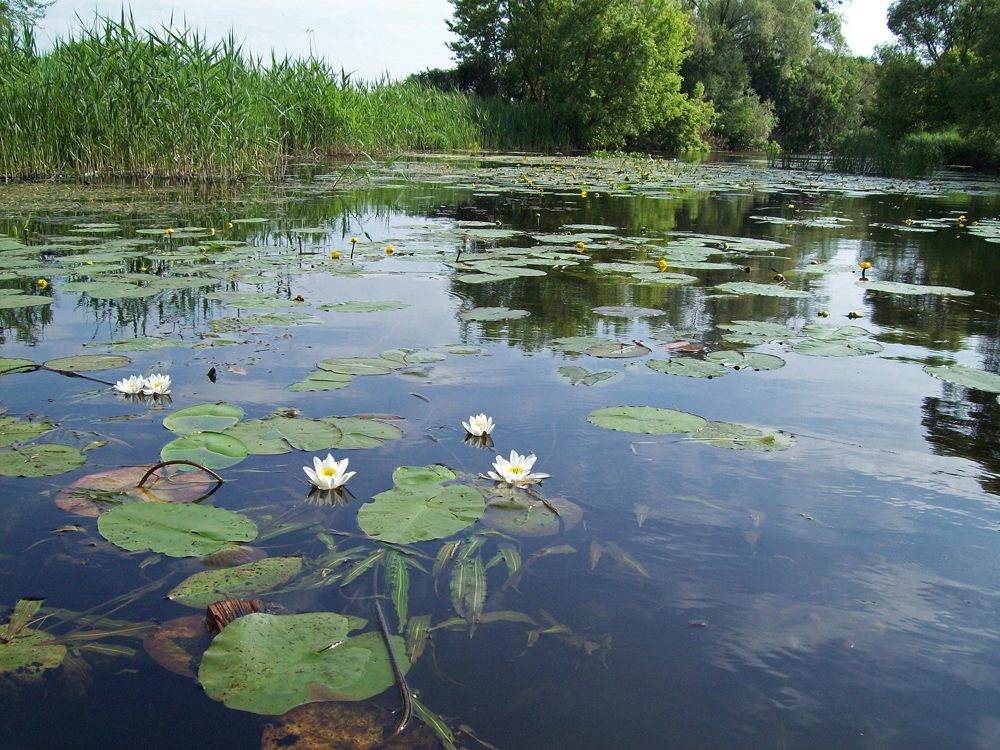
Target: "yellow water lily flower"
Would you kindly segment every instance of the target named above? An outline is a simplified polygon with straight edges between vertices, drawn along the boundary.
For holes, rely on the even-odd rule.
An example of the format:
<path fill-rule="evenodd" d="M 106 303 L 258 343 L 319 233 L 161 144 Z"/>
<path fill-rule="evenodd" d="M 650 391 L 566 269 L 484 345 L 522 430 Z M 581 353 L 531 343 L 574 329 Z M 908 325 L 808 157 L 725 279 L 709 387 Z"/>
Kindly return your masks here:
<path fill-rule="evenodd" d="M 390 245 L 388 246 L 387 246 L 385 251 L 387 255 L 392 255 L 396 252 L 394 246 Z"/>
<path fill-rule="evenodd" d="M 340 257 L 340 253 L 336 251 L 332 251 L 330 255 L 331 259 L 339 259 Z"/>
<path fill-rule="evenodd" d="M 44 289 L 48 286 L 48 282 L 44 279 L 38 279 L 36 283 L 38 288 L 40 289 Z"/>
<path fill-rule="evenodd" d="M 233 226 L 232 222 L 227 222 L 225 226 L 226 226 L 227 229 L 231 229 Z"/>
<path fill-rule="evenodd" d="M 313 468 L 303 467 L 303 470 L 307 475 L 311 484 L 321 490 L 334 490 L 344 485 L 357 472 L 346 472 L 349 461 L 347 457 L 338 463 L 329 452 L 325 460 L 321 460 L 317 457 L 313 457 Z"/>
<path fill-rule="evenodd" d="M 658 271 L 665 272 L 668 266 L 667 261 L 660 259 L 657 264 Z"/>
<path fill-rule="evenodd" d="M 164 230 L 166 234 L 172 234 L 174 233 L 174 229 L 170 228 L 168 228 Z"/>

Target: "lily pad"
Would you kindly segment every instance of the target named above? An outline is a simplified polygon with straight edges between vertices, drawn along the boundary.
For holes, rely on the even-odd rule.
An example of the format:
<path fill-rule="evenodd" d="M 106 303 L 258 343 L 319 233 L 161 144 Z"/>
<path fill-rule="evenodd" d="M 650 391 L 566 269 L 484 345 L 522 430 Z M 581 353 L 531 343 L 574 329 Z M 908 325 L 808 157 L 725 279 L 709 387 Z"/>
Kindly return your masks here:
<path fill-rule="evenodd" d="M 592 312 L 599 315 L 615 317 L 634 318 L 639 318 L 660 316 L 666 314 L 663 310 L 648 308 L 628 306 L 605 306 L 593 308 Z"/>
<path fill-rule="evenodd" d="M 249 454 L 254 455 L 279 455 L 291 452 L 291 447 L 280 432 L 267 420 L 249 420 L 226 429 L 224 434 L 236 438 L 246 446 Z"/>
<path fill-rule="evenodd" d="M 292 384 L 286 387 L 286 390 L 296 392 L 317 392 L 335 390 L 347 387 L 353 380 L 355 376 L 321 370 L 309 372 L 304 380 Z"/>
<path fill-rule="evenodd" d="M 36 444 L 8 450 L 0 451 L 0 475 L 15 477 L 37 477 L 50 476 L 65 473 L 80 467 L 86 462 L 86 458 L 77 448 L 59 444 Z"/>
<path fill-rule="evenodd" d="M 601 358 L 634 358 L 644 356 L 650 353 L 650 349 L 639 344 L 611 343 L 605 344 L 597 344 L 586 348 L 584 353 L 590 356 Z"/>
<path fill-rule="evenodd" d="M 399 427 L 379 420 L 356 417 L 333 417 L 322 420 L 334 425 L 342 431 L 342 437 L 334 447 L 341 450 L 349 450 L 375 448 L 383 446 L 387 440 L 393 440 L 401 438 L 404 433 Z"/>
<path fill-rule="evenodd" d="M 379 353 L 382 359 L 393 361 L 405 364 L 422 364 L 441 361 L 446 359 L 446 355 L 440 353 L 422 349 L 416 349 L 400 348 Z"/>
<path fill-rule="evenodd" d="M 739 320 L 726 324 L 721 324 L 717 327 L 730 332 L 723 337 L 727 342 L 755 346 L 788 339 L 797 335 L 796 330 L 784 325 L 767 322 Z"/>
<path fill-rule="evenodd" d="M 786 450 L 795 443 L 793 436 L 782 431 L 757 428 L 739 424 L 720 422 L 711 422 L 691 436 L 691 440 L 702 442 L 715 447 L 737 450 L 744 450 L 768 452 Z"/>
<path fill-rule="evenodd" d="M 699 416 L 677 410 L 644 406 L 620 406 L 603 408 L 591 412 L 588 416 L 589 422 L 602 428 L 625 432 L 641 434 L 676 434 L 693 432 L 707 425 L 707 420 Z"/>
<path fill-rule="evenodd" d="M 373 301 L 355 301 L 343 302 L 321 305 L 317 309 L 330 312 L 357 313 L 362 313 L 397 310 L 408 308 L 408 304 L 403 302 L 388 300 L 377 300 Z"/>
<path fill-rule="evenodd" d="M 513 494 L 518 493 L 523 497 L 511 497 L 510 501 L 497 506 L 489 505 L 480 522 L 488 528 L 513 536 L 530 538 L 552 536 L 571 529 L 579 523 L 583 515 L 580 506 L 564 498 L 547 498 L 548 503 L 555 507 L 559 514 L 558 517 L 542 502 L 515 488 L 499 488 Z"/>
<path fill-rule="evenodd" d="M 726 366 L 713 362 L 682 357 L 668 360 L 650 360 L 646 363 L 649 368 L 658 372 L 685 377 L 710 379 L 727 375 L 729 371 Z"/>
<path fill-rule="evenodd" d="M 170 339 L 155 337 L 148 337 L 146 338 L 139 338 L 120 340 L 110 342 L 111 346 L 111 351 L 122 352 L 152 351 L 167 348 L 182 347 L 187 346 L 187 342 L 175 339 Z"/>
<path fill-rule="evenodd" d="M 921 295 L 949 296 L 954 297 L 965 297 L 974 296 L 974 292 L 946 286 L 923 285 L 886 281 L 870 281 L 864 282 L 858 281 L 855 285 L 874 291 L 914 296 Z"/>
<path fill-rule="evenodd" d="M 863 328 L 856 326 L 841 326 L 826 324 L 814 323 L 804 327 L 802 333 L 810 338 L 826 341 L 847 341 L 858 338 L 862 338 L 869 335 L 869 331 Z"/>
<path fill-rule="evenodd" d="M 211 637 L 205 623 L 203 613 L 170 620 L 161 624 L 156 630 L 145 638 L 143 644 L 145 650 L 155 662 L 170 672 L 196 680 L 199 660 L 201 655 L 211 643 Z"/>
<path fill-rule="evenodd" d="M 488 307 L 484 308 L 474 308 L 458 312 L 458 317 L 464 321 L 469 322 L 475 321 L 480 322 L 492 322 L 506 320 L 519 319 L 530 316 L 530 312 L 523 310 L 512 310 L 505 307 Z"/>
<path fill-rule="evenodd" d="M 179 438 L 162 447 L 160 455 L 161 461 L 188 460 L 215 471 L 230 467 L 245 459 L 248 454 L 247 446 L 237 439 L 229 435 L 210 432 L 201 432 Z"/>
<path fill-rule="evenodd" d="M 1000 375 L 969 366 L 957 364 L 935 367 L 926 365 L 923 370 L 928 374 L 945 381 L 966 387 L 993 393 L 1000 393 Z"/>
<path fill-rule="evenodd" d="M 184 472 L 168 467 L 158 470 L 155 477 L 150 477 L 141 490 L 137 485 L 153 465 L 146 465 L 125 467 L 88 475 L 80 478 L 57 493 L 54 499 L 55 504 L 63 510 L 77 515 L 96 518 L 104 510 L 126 502 L 162 502 L 185 503 L 192 502 L 205 496 L 218 482 L 201 471 Z"/>
<path fill-rule="evenodd" d="M 718 364 L 736 369 L 751 369 L 757 371 L 775 370 L 785 366 L 785 360 L 773 355 L 755 352 L 742 353 L 731 351 L 721 351 L 708 354 L 706 358 Z"/>
<path fill-rule="evenodd" d="M 0 375 L 25 371 L 36 367 L 35 363 L 30 360 L 19 358 L 0 358 Z"/>
<path fill-rule="evenodd" d="M 405 733 L 393 735 L 396 722 L 387 708 L 369 702 L 359 703 L 323 702 L 299 706 L 265 727 L 261 739 L 261 750 L 439 750 L 443 744 L 427 725 L 412 723 Z"/>
<path fill-rule="evenodd" d="M 136 503 L 117 507 L 102 514 L 98 519 L 98 529 L 104 538 L 127 551 L 148 550 L 174 557 L 200 557 L 219 550 L 228 542 L 249 542 L 257 537 L 257 528 L 249 519 L 237 513 L 214 507 L 191 504 L 153 503 Z"/>
<path fill-rule="evenodd" d="M 381 358 L 350 357 L 346 358 L 337 358 L 322 360 L 316 364 L 322 370 L 344 375 L 357 375 L 361 376 L 384 375 L 403 368 L 406 364 Z"/>
<path fill-rule="evenodd" d="M 0 447 L 7 447 L 19 443 L 28 442 L 37 438 L 54 428 L 53 425 L 47 421 L 32 422 L 20 421 L 17 417 L 3 416 L 0 419 Z"/>
<path fill-rule="evenodd" d="M 792 349 L 797 353 L 809 356 L 836 357 L 862 356 L 881 352 L 884 348 L 877 342 L 862 340 L 838 340 L 828 341 L 820 339 L 811 338 L 793 345 Z"/>
<path fill-rule="evenodd" d="M 572 354 L 583 354 L 589 347 L 605 344 L 615 344 L 609 339 L 601 337 L 563 337 L 554 339 L 550 344 L 551 349 Z"/>
<path fill-rule="evenodd" d="M 0 295 L 0 309 L 10 309 L 32 307 L 51 304 L 55 300 L 51 297 L 19 294 L 21 295 Z"/>
<path fill-rule="evenodd" d="M 343 432 L 336 425 L 326 421 L 304 418 L 276 417 L 263 421 L 265 425 L 280 433 L 291 446 L 297 450 L 313 452 L 335 448 L 343 437 Z"/>
<path fill-rule="evenodd" d="M 755 295 L 785 298 L 806 298 L 812 296 L 809 292 L 791 289 L 778 285 L 771 285 L 748 282 L 728 282 L 714 286 L 717 291 L 739 295 Z"/>
<path fill-rule="evenodd" d="M 199 680 L 210 698 L 224 702 L 227 707 L 264 715 L 280 715 L 303 703 L 334 700 L 365 700 L 393 686 L 396 680 L 381 635 L 373 632 L 347 639 L 348 633 L 359 625 L 357 619 L 323 612 L 280 616 L 257 613 L 240 618 L 229 625 L 215 638 L 203 657 L 199 670 Z M 394 635 L 393 648 L 399 654 L 405 653 L 405 641 Z M 409 659 L 400 659 L 400 667 L 405 673 L 410 668 Z"/>
<path fill-rule="evenodd" d="M 48 634 L 31 630 L 24 630 L 8 642 L 0 642 L 0 673 L 6 672 L 24 676 L 34 676 L 45 670 L 59 667 L 65 657 L 67 649 L 64 645 L 53 643 L 53 638 Z"/>
<path fill-rule="evenodd" d="M 243 598 L 268 591 L 284 583 L 299 573 L 302 568 L 301 556 L 269 558 L 241 566 L 197 573 L 178 584 L 166 597 L 171 600 L 188 607 L 203 609 L 218 601 L 230 598 Z"/>
<path fill-rule="evenodd" d="M 407 466 L 399 467 L 393 472 L 392 479 L 396 486 L 403 486 L 425 484 L 438 484 L 456 479 L 458 474 L 443 465 L 431 465 L 423 467 L 415 467 Z"/>
<path fill-rule="evenodd" d="M 80 355 L 50 360 L 44 363 L 44 367 L 51 370 L 66 372 L 83 372 L 108 370 L 123 367 L 131 363 L 130 358 L 120 355 L 100 354 L 98 355 Z"/>
<path fill-rule="evenodd" d="M 557 372 L 562 376 L 570 380 L 571 385 L 595 386 L 620 377 L 622 373 L 615 371 L 605 371 L 593 372 L 581 367 L 571 366 L 558 368 Z"/>
<path fill-rule="evenodd" d="M 481 517 L 485 509 L 485 503 L 479 491 L 472 487 L 456 485 L 446 486 L 424 483 L 398 486 L 374 496 L 373 501 L 362 506 L 358 514 L 359 527 L 371 538 L 390 543 L 405 544 L 449 537 L 468 527 Z"/>
<path fill-rule="evenodd" d="M 219 433 L 239 423 L 243 415 L 243 411 L 238 407 L 220 402 L 197 405 L 180 410 L 164 418 L 163 426 L 178 435 L 189 435 L 196 432 L 215 432 Z"/>

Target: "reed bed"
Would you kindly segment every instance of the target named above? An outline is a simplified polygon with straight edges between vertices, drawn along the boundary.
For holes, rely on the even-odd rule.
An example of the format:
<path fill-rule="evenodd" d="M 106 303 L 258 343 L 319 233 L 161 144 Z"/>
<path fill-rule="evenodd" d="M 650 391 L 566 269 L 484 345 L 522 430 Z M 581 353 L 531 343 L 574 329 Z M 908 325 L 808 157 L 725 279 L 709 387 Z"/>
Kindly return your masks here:
<path fill-rule="evenodd" d="M 118 20 L 104 18 L 58 42 L 50 52 L 38 53 L 31 33 L 9 33 L 0 40 L 0 174 L 7 179 L 73 174 L 217 178 L 279 175 L 290 157 L 389 153 L 404 150 L 551 150 L 569 145 L 543 108 L 444 92 L 413 82 L 359 82 L 317 58 L 255 58 L 245 53 L 234 37 L 210 45 L 198 33 L 138 29 L 129 17 Z"/>

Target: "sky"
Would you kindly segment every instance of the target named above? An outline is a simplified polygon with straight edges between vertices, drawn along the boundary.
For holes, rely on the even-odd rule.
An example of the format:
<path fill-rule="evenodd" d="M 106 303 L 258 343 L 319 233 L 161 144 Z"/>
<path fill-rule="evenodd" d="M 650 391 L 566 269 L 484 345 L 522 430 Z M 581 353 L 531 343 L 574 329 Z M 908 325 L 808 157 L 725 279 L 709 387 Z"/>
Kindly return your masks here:
<path fill-rule="evenodd" d="M 292 0 L 288 3 L 271 0 L 139 0 L 124 3 L 126 10 L 130 8 L 137 25 L 146 27 L 167 24 L 195 26 L 214 41 L 234 30 L 238 39 L 254 54 L 268 56 L 273 48 L 279 55 L 306 56 L 312 52 L 364 80 L 376 80 L 387 74 L 393 78 L 403 78 L 411 73 L 433 67 L 451 67 L 452 59 L 446 44 L 451 37 L 444 20 L 451 17 L 452 5 L 448 0 Z M 875 46 L 892 38 L 885 24 L 886 10 L 891 0 L 849 0 L 843 11 L 846 18 L 845 35 L 854 53 L 869 55 Z M 41 42 L 65 35 L 78 24 L 77 17 L 89 24 L 96 14 L 120 16 L 123 0 L 57 0 L 41 23 Z"/>

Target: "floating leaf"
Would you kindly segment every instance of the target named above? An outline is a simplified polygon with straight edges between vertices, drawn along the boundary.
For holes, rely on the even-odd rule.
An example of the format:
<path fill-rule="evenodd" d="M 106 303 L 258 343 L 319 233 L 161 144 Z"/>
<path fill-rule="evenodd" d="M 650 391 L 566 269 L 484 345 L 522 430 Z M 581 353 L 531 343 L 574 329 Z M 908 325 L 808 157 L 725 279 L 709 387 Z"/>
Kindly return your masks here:
<path fill-rule="evenodd" d="M 445 487 L 435 484 L 411 484 L 396 487 L 374 496 L 373 501 L 362 506 L 358 514 L 358 522 L 363 531 L 372 538 L 391 543 L 405 544 L 449 537 L 474 523 L 481 517 L 486 507 L 483 498 L 476 488 L 456 485 Z"/>
<path fill-rule="evenodd" d="M 639 318 L 659 316 L 666 314 L 663 310 L 648 308 L 628 306 L 605 306 L 593 308 L 592 312 L 599 315 L 615 317 L 634 318 Z"/>
<path fill-rule="evenodd" d="M 227 434 L 208 432 L 201 432 L 178 438 L 164 446 L 160 453 L 161 461 L 186 460 L 216 471 L 233 466 L 246 458 L 248 454 L 247 446 L 237 439 Z"/>
<path fill-rule="evenodd" d="M 277 616 L 257 613 L 237 619 L 217 635 L 203 657 L 199 670 L 199 680 L 210 698 L 223 701 L 227 707 L 264 715 L 280 715 L 299 705 L 316 701 L 344 700 L 353 701 L 365 700 L 393 686 L 396 681 L 381 634 L 371 632 L 347 639 L 347 634 L 358 626 L 357 620 L 332 613 L 313 613 Z M 403 638 L 392 637 L 394 650 L 400 654 L 406 652 Z M 409 661 L 404 658 L 399 664 L 404 673 L 409 669 Z"/>
<path fill-rule="evenodd" d="M 711 422 L 692 435 L 691 439 L 716 447 L 738 450 L 763 451 L 779 451 L 788 449 L 795 443 L 794 438 L 789 434 L 782 431 L 755 428 L 744 425 L 722 422 Z"/>
<path fill-rule="evenodd" d="M 946 286 L 923 285 L 886 281 L 858 281 L 855 285 L 874 291 L 906 295 L 928 295 L 962 297 L 974 296 L 974 292 Z"/>
<path fill-rule="evenodd" d="M 170 339 L 154 337 L 140 338 L 110 341 L 111 351 L 120 352 L 152 351 L 167 348 L 182 347 L 187 346 L 187 342 L 175 339 Z"/>
<path fill-rule="evenodd" d="M 88 475 L 75 481 L 55 495 L 55 504 L 63 510 L 83 516 L 97 517 L 102 509 L 126 502 L 164 502 L 185 503 L 200 499 L 216 485 L 216 480 L 201 471 L 179 472 L 169 466 L 161 469 L 145 483 L 143 489 L 138 489 L 138 483 L 153 465 L 145 465 L 120 468 Z"/>
<path fill-rule="evenodd" d="M 248 420 L 226 429 L 224 434 L 237 439 L 246 446 L 248 453 L 252 455 L 279 455 L 291 452 L 291 447 L 281 434 L 269 420 Z"/>
<path fill-rule="evenodd" d="M 0 309 L 8 309 L 32 307 L 51 304 L 55 300 L 51 297 L 20 294 L 18 295 L 0 295 Z"/>
<path fill-rule="evenodd" d="M 604 344 L 615 344 L 609 339 L 601 337 L 564 337 L 555 339 L 550 343 L 550 347 L 556 350 L 574 354 L 582 354 L 587 349 L 593 346 Z"/>
<path fill-rule="evenodd" d="M 862 338 L 870 334 L 866 329 L 856 326 L 840 326 L 827 324 L 815 323 L 804 327 L 802 333 L 809 338 L 826 341 L 847 341 L 858 338 Z"/>
<path fill-rule="evenodd" d="M 382 352 L 380 355 L 383 359 L 406 364 L 421 364 L 435 362 L 445 360 L 446 356 L 440 353 L 427 350 L 401 348 Z"/>
<path fill-rule="evenodd" d="M 333 423 L 322 420 L 302 418 L 275 417 L 263 422 L 268 426 L 282 435 L 292 447 L 298 450 L 312 452 L 331 449 L 336 447 L 343 437 L 342 431 Z"/>
<path fill-rule="evenodd" d="M 440 465 L 433 465 L 424 467 L 413 467 L 407 466 L 399 467 L 393 472 L 392 479 L 396 486 L 409 486 L 423 484 L 436 484 L 457 479 L 457 474 L 447 467 Z"/>
<path fill-rule="evenodd" d="M 603 343 L 587 347 L 584 352 L 588 355 L 599 358 L 634 358 L 647 355 L 652 351 L 648 348 L 639 344 L 607 343 Z"/>
<path fill-rule="evenodd" d="M 20 421 L 17 417 L 7 416 L 0 416 L 0 447 L 7 447 L 19 443 L 28 442 L 35 439 L 53 429 L 52 423 L 44 421 L 34 422 Z"/>
<path fill-rule="evenodd" d="M 228 542 L 250 542 L 258 536 L 256 526 L 248 519 L 237 513 L 214 507 L 189 504 L 155 503 L 138 503 L 118 507 L 101 514 L 98 520 L 98 530 L 109 542 L 130 551 L 147 549 L 173 557 L 200 557 L 219 550 Z"/>
<path fill-rule="evenodd" d="M 363 449 L 380 447 L 385 444 L 385 440 L 393 440 L 401 438 L 404 433 L 399 427 L 378 420 L 358 417 L 331 417 L 323 420 L 341 429 L 342 437 L 334 447 L 341 450 Z"/>
<path fill-rule="evenodd" d="M 727 342 L 740 343 L 755 346 L 791 338 L 798 334 L 796 330 L 784 325 L 766 322 L 755 321 L 735 320 L 728 324 L 719 324 L 719 328 L 730 332 L 723 337 Z"/>
<path fill-rule="evenodd" d="M 397 310 L 404 309 L 410 306 L 406 303 L 388 300 L 380 300 L 376 301 L 354 301 L 335 303 L 322 305 L 317 308 L 320 310 L 332 312 L 357 313 L 362 313 Z"/>
<path fill-rule="evenodd" d="M 38 631 L 28 630 L 21 633 L 8 642 L 0 642 L 0 673 L 8 672 L 23 676 L 31 676 L 36 675 L 47 669 L 58 667 L 62 663 L 67 651 L 66 646 L 53 643 L 53 638 L 47 634 Z"/>
<path fill-rule="evenodd" d="M 645 363 L 650 369 L 667 374 L 693 378 L 705 378 L 709 379 L 723 376 L 728 374 L 728 369 L 724 366 L 715 362 L 705 361 L 691 358 L 681 357 L 668 360 L 650 360 Z"/>
<path fill-rule="evenodd" d="M 532 538 L 557 535 L 562 530 L 569 530 L 576 526 L 584 516 L 580 506 L 567 499 L 559 497 L 547 499 L 548 503 L 555 507 L 559 514 L 555 514 L 540 500 L 527 496 L 514 503 L 488 506 L 481 519 L 481 523 L 488 528 L 517 537 Z"/>
<path fill-rule="evenodd" d="M 458 317 L 467 322 L 477 321 L 480 322 L 492 322 L 506 320 L 519 319 L 530 316 L 530 312 L 523 310 L 512 310 L 505 307 L 487 307 L 483 308 L 474 308 L 458 312 Z"/>
<path fill-rule="evenodd" d="M 618 431 L 642 434 L 675 434 L 693 432 L 705 426 L 708 422 L 701 417 L 677 410 L 642 406 L 603 407 L 590 413 L 587 420 L 597 426 Z"/>
<path fill-rule="evenodd" d="M 614 371 L 607 371 L 593 372 L 580 367 L 570 366 L 558 368 L 557 372 L 562 376 L 569 379 L 572 385 L 594 386 L 620 377 L 621 373 Z"/>
<path fill-rule="evenodd" d="M 130 358 L 120 355 L 80 355 L 46 361 L 43 366 L 51 370 L 66 372 L 83 372 L 108 370 L 123 367 L 131 363 Z"/>
<path fill-rule="evenodd" d="M 969 366 L 957 364 L 942 366 L 925 366 L 924 371 L 931 376 L 962 386 L 993 393 L 1000 393 L 1000 375 Z"/>
<path fill-rule="evenodd" d="M 0 358 L 0 375 L 25 371 L 36 367 L 35 363 L 30 360 L 19 358 Z"/>
<path fill-rule="evenodd" d="M 718 364 L 736 369 L 749 369 L 760 371 L 775 370 L 785 366 L 785 360 L 777 356 L 755 352 L 742 353 L 731 351 L 721 351 L 708 354 L 706 358 Z"/>
<path fill-rule="evenodd" d="M 386 570 L 386 578 L 391 599 L 395 608 L 399 625 L 398 630 L 403 633 L 407 622 L 409 587 L 409 574 L 406 562 L 402 554 L 395 550 L 389 549 L 384 558 Z"/>
<path fill-rule="evenodd" d="M 317 363 L 317 367 L 326 371 L 344 375 L 384 375 L 403 368 L 404 364 L 399 362 L 378 358 L 349 357 L 323 360 Z"/>
<path fill-rule="evenodd" d="M 875 341 L 841 340 L 827 341 L 819 339 L 807 339 L 792 346 L 792 350 L 797 353 L 809 356 L 834 357 L 840 357 L 861 356 L 883 352 L 883 347 Z"/>
<path fill-rule="evenodd" d="M 296 392 L 315 392 L 335 390 L 346 387 L 353 381 L 354 376 L 320 370 L 309 373 L 304 380 L 287 386 L 285 390 Z"/>
<path fill-rule="evenodd" d="M 198 663 L 201 655 L 210 645 L 211 637 L 206 626 L 204 613 L 174 619 L 164 622 L 152 633 L 145 638 L 143 644 L 145 650 L 156 663 L 173 673 L 193 679 L 197 678 Z"/>
<path fill-rule="evenodd" d="M 398 721 L 386 708 L 368 703 L 352 703 L 324 702 L 299 706 L 264 727 L 260 750 L 436 750 L 441 747 L 431 729 L 420 723 L 412 722 L 405 733 L 393 736 L 393 731 Z"/>
<path fill-rule="evenodd" d="M 220 433 L 240 422 L 244 413 L 241 408 L 222 402 L 197 405 L 180 410 L 164 418 L 163 426 L 178 435 L 189 435 L 196 432 L 213 432 Z"/>
<path fill-rule="evenodd" d="M 727 293 L 739 295 L 755 295 L 785 298 L 805 298 L 813 296 L 808 292 L 791 289 L 778 285 L 769 285 L 750 282 L 728 282 L 714 286 L 716 290 Z"/>
<path fill-rule="evenodd" d="M 218 601 L 231 598 L 241 599 L 271 590 L 284 583 L 299 573 L 302 568 L 301 556 L 269 558 L 236 567 L 199 572 L 182 581 L 166 597 L 185 606 L 202 609 Z"/>
<path fill-rule="evenodd" d="M 86 458 L 78 448 L 60 444 L 36 444 L 8 450 L 0 451 L 0 475 L 15 477 L 37 477 L 50 476 L 68 472 L 80 467 L 86 462 Z"/>

